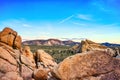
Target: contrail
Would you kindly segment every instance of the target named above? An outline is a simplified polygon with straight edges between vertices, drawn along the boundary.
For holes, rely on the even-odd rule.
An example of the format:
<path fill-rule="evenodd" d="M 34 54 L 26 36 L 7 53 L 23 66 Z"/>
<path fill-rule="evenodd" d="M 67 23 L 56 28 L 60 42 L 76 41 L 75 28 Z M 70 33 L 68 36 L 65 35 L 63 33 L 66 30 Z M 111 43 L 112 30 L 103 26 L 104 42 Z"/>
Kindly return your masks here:
<path fill-rule="evenodd" d="M 63 23 L 71 19 L 74 15 L 72 15 L 60 21 L 59 24 Z"/>

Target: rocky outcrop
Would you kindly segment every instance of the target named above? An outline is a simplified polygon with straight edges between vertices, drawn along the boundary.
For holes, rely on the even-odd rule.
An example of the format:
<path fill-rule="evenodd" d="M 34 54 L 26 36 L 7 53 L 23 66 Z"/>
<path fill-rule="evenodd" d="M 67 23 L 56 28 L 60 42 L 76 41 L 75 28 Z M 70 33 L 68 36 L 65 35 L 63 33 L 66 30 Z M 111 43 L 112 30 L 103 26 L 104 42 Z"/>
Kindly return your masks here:
<path fill-rule="evenodd" d="M 28 64 L 33 65 L 34 69 L 36 66 L 33 54 L 31 51 L 29 46 L 24 46 L 23 50 L 22 51 L 23 54 L 22 57 L 24 60 L 26 57 L 30 60 L 28 61 L 23 61 L 27 63 L 26 64 L 30 65 Z M 25 57 L 25 58 L 24 59 L 24 57 Z M 21 60 L 22 60 L 22 59 L 21 58 Z M 30 61 L 30 62 L 29 63 L 29 61 Z"/>
<path fill-rule="evenodd" d="M 120 78 L 120 67 L 118 66 L 120 66 L 119 62 L 120 64 L 120 59 L 116 59 L 110 56 L 109 53 L 108 53 L 104 51 L 88 51 L 90 52 L 86 52 L 81 54 L 77 54 L 73 56 L 71 56 L 67 58 L 63 61 L 56 67 L 54 68 L 53 75 L 61 80 L 119 80 Z"/>
<path fill-rule="evenodd" d="M 4 43 L 14 48 L 15 49 L 20 49 L 21 47 L 21 40 L 22 42 L 21 38 L 17 33 L 17 32 L 7 27 L 3 29 L 4 30 L 0 32 L 0 42 Z"/>
<path fill-rule="evenodd" d="M 57 65 L 57 64 L 51 56 L 43 50 L 39 49 L 39 50 L 36 51 L 38 52 L 34 53 L 35 60 L 38 67 L 40 64 L 44 66 L 45 67 L 47 67 L 51 69 L 55 66 Z"/>
<path fill-rule="evenodd" d="M 17 51 L 12 50 L 12 51 L 7 48 L 5 48 L 1 46 L 0 47 L 0 74 L 1 72 L 0 76 L 0 80 L 32 80 L 33 78 L 32 79 L 33 68 L 30 67 L 32 67 L 29 63 L 29 66 L 25 64 L 21 61 L 21 53 L 18 49 Z M 15 53 L 18 52 L 20 53 Z M 25 59 L 27 59 L 26 57 Z M 11 74 L 12 73 L 14 74 Z"/>
<path fill-rule="evenodd" d="M 43 50 L 39 49 L 39 51 L 38 49 L 36 53 L 34 53 L 34 56 L 37 66 L 38 69 L 34 71 L 34 77 L 36 80 L 40 80 L 38 79 L 42 80 L 46 80 L 51 78 L 52 77 L 51 73 L 53 69 L 57 64 L 51 56 Z"/>
<path fill-rule="evenodd" d="M 33 72 L 34 68 L 33 69 L 32 64 L 27 63 L 31 61 L 25 56 L 23 54 L 21 50 L 21 37 L 16 34 L 18 33 L 13 30 L 9 28 L 5 28 L 4 30 L 0 32 L 0 80 L 35 80 L 32 77 Z M 27 64 L 29 65 L 26 65 Z"/>
<path fill-rule="evenodd" d="M 50 77 L 48 77 L 49 75 L 49 71 L 50 73 L 49 69 L 41 67 L 37 68 L 39 69 L 34 70 L 34 75 L 33 75 L 35 80 L 46 80 Z"/>
<path fill-rule="evenodd" d="M 115 51 L 112 49 L 108 47 L 102 45 L 98 43 L 96 43 L 92 41 L 85 39 L 87 40 L 81 41 L 81 44 L 79 45 L 73 46 L 73 48 L 72 49 L 76 51 L 78 53 L 86 52 L 96 50 L 104 51 L 108 52 L 111 56 L 116 56 L 117 55 L 116 51 Z"/>

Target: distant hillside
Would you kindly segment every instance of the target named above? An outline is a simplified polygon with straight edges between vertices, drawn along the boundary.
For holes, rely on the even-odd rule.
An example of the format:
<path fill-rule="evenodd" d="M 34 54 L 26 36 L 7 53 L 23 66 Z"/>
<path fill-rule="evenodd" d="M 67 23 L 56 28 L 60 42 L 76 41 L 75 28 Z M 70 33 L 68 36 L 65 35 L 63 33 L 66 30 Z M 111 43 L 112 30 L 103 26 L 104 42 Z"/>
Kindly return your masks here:
<path fill-rule="evenodd" d="M 79 42 L 75 42 L 70 40 L 66 41 L 62 41 L 58 39 L 49 39 L 47 40 L 31 40 L 22 42 L 23 45 L 45 45 L 50 46 L 57 45 L 61 45 L 72 46 L 77 44 L 81 44 Z"/>
<path fill-rule="evenodd" d="M 21 43 L 24 45 L 42 45 L 51 46 L 56 45 L 60 45 L 73 46 L 77 44 L 80 44 L 80 42 L 75 42 L 71 40 L 63 41 L 62 41 L 58 39 L 49 39 L 47 40 L 28 40 Z M 100 44 L 108 47 L 120 47 L 120 44 L 116 44 L 105 42 L 106 43 L 102 43 Z"/>
<path fill-rule="evenodd" d="M 102 43 L 100 44 L 108 47 L 120 47 L 120 44 L 116 44 L 105 42 L 106 43 Z"/>

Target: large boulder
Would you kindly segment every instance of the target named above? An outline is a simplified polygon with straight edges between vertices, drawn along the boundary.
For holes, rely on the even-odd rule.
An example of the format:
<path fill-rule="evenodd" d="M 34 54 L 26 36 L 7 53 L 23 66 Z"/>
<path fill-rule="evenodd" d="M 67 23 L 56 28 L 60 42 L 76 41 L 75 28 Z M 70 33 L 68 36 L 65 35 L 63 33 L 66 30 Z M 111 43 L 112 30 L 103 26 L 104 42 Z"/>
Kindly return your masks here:
<path fill-rule="evenodd" d="M 52 56 L 47 53 L 43 50 L 39 49 L 39 51 L 38 49 L 36 53 L 34 53 L 34 56 L 38 66 L 39 66 L 39 63 L 42 63 L 44 67 L 49 67 L 47 68 L 51 69 L 58 64 L 54 61 L 54 60 Z"/>
<path fill-rule="evenodd" d="M 33 67 L 29 64 L 30 65 L 25 65 L 27 64 L 22 62 L 23 60 L 21 55 L 23 54 L 19 51 L 14 51 L 15 50 L 12 51 L 6 48 L 5 50 L 1 45 L 0 47 L 0 80 L 32 80 L 33 79 L 32 76 L 33 72 L 33 68 L 30 67 Z M 28 60 L 30 59 L 24 58 L 27 59 L 28 62 L 31 62 Z M 17 53 L 15 52 L 19 52 Z M 16 54 L 16 57 L 15 55 Z"/>
<path fill-rule="evenodd" d="M 35 80 L 47 80 L 48 78 L 49 69 L 41 67 L 37 68 L 39 69 L 34 70 L 34 75 L 33 76 Z"/>
<path fill-rule="evenodd" d="M 118 59 L 116 59 L 110 56 L 109 53 L 108 53 L 104 51 L 88 51 L 90 52 L 86 52 L 81 54 L 77 54 L 69 57 L 63 60 L 59 65 L 54 68 L 53 73 L 54 76 L 61 80 L 119 80 L 120 78 L 120 60 Z"/>
<path fill-rule="evenodd" d="M 108 52 L 111 56 L 116 56 L 116 52 L 112 49 L 106 46 L 100 45 L 102 44 L 96 43 L 94 42 L 86 39 L 86 40 L 81 41 L 81 44 L 76 46 L 73 46 L 72 50 L 73 49 L 78 53 L 86 52 L 96 50 L 104 51 Z"/>
<path fill-rule="evenodd" d="M 4 30 L 0 32 L 0 42 L 2 42 L 16 49 L 20 49 L 21 47 L 21 41 L 22 41 L 21 37 L 17 34 L 18 33 L 10 28 L 7 27 L 3 29 Z"/>
<path fill-rule="evenodd" d="M 53 69 L 57 64 L 52 57 L 53 56 L 51 56 L 43 50 L 39 49 L 39 51 L 38 49 L 36 53 L 34 53 L 35 60 L 37 65 L 37 68 L 39 69 L 35 70 L 33 75 L 34 75 L 35 80 L 56 80 L 52 78 L 54 77 L 51 75 L 51 73 Z"/>
<path fill-rule="evenodd" d="M 31 51 L 29 46 L 24 46 L 23 50 L 22 51 L 22 52 L 24 56 L 21 57 L 24 57 L 25 55 L 25 59 L 28 58 L 30 62 L 29 63 L 27 62 L 26 64 L 30 64 L 34 67 L 36 67 L 36 66 L 33 54 Z"/>

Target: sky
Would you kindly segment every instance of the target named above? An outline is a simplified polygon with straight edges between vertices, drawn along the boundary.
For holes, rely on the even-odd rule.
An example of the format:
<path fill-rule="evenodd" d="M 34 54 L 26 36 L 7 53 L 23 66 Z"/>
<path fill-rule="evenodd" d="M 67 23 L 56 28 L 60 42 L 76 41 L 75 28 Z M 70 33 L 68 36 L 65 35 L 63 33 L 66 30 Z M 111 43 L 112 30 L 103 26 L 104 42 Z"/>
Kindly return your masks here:
<path fill-rule="evenodd" d="M 43 39 L 56 38 L 56 39 L 67 40 L 81 41 L 83 39 L 89 39 L 96 42 L 100 43 L 103 42 L 120 43 L 120 4 L 119 6 L 120 0 L 0 0 L 0 30 L 1 30 L 6 27 L 9 27 L 18 32 L 19 36 L 20 34 L 23 40 Z"/>

